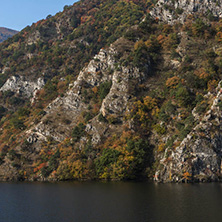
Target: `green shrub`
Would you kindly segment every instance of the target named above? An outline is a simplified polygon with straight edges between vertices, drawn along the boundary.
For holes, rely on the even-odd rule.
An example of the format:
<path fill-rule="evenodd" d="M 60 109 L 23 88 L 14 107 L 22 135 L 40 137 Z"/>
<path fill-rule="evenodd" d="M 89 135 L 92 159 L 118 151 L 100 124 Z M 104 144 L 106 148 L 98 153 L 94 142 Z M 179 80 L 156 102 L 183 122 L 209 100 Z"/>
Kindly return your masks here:
<path fill-rule="evenodd" d="M 4 92 L 3 93 L 3 97 L 4 99 L 12 97 L 15 93 L 9 90 Z"/>
<path fill-rule="evenodd" d="M 196 108 L 196 112 L 200 114 L 203 114 L 207 109 L 208 105 L 206 101 L 203 101 L 197 105 Z"/>
<path fill-rule="evenodd" d="M 59 163 L 60 153 L 58 149 L 53 156 L 52 154 L 52 156 L 49 160 L 48 165 L 48 169 L 47 169 L 50 173 L 58 168 Z"/>
<path fill-rule="evenodd" d="M 219 101 L 217 105 L 219 108 L 221 112 L 222 109 L 222 101 L 221 101 L 220 102 Z"/>
<path fill-rule="evenodd" d="M 9 77 L 5 74 L 0 74 L 0 87 L 2 87 L 8 78 Z"/>
<path fill-rule="evenodd" d="M 160 135 L 161 135 L 165 134 L 166 130 L 165 126 L 162 126 L 159 124 L 156 125 L 152 128 Z"/>
<path fill-rule="evenodd" d="M 175 10 L 176 13 L 180 15 L 181 14 L 182 14 L 184 10 L 181 8 L 177 7 Z"/>
<path fill-rule="evenodd" d="M 2 106 L 0 104 L 0 118 L 2 118 L 6 113 L 7 109 L 6 109 Z"/>
<path fill-rule="evenodd" d="M 49 171 L 48 167 L 45 166 L 41 168 L 41 175 L 44 177 L 48 177 L 50 173 L 50 169 Z"/>
<path fill-rule="evenodd" d="M 78 126 L 74 127 L 74 129 L 72 131 L 72 136 L 74 141 L 77 142 L 79 141 L 82 136 L 84 136 L 85 132 L 85 125 L 83 123 L 79 123 Z"/>
<path fill-rule="evenodd" d="M 25 102 L 24 100 L 18 97 L 11 97 L 9 100 L 9 104 L 12 105 L 16 106 L 21 105 Z"/>
<path fill-rule="evenodd" d="M 15 117 L 11 119 L 11 123 L 14 127 L 16 129 L 24 130 L 25 128 L 25 126 L 22 120 L 17 118 L 18 117 Z"/>
<path fill-rule="evenodd" d="M 120 152 L 116 150 L 112 149 L 111 149 L 105 148 L 107 149 L 104 149 L 101 155 L 97 160 L 96 158 L 95 164 L 97 175 L 99 175 L 103 172 L 105 167 L 109 167 L 110 164 L 116 162 L 120 154 Z"/>
<path fill-rule="evenodd" d="M 19 156 L 15 150 L 13 149 L 12 149 L 8 152 L 8 156 L 11 161 L 12 161 L 19 157 Z"/>
<path fill-rule="evenodd" d="M 95 116 L 90 112 L 85 112 L 83 115 L 83 116 L 85 120 L 85 122 L 87 122 L 93 118 Z"/>
<path fill-rule="evenodd" d="M 185 87 L 179 87 L 177 91 L 176 92 L 176 98 L 179 102 L 181 106 L 190 106 L 192 103 L 192 99 L 191 95 Z"/>
<path fill-rule="evenodd" d="M 112 85 L 112 82 L 110 81 L 106 82 L 105 82 L 101 84 L 100 84 L 98 92 L 100 99 L 101 100 L 103 100 L 109 92 Z"/>
<path fill-rule="evenodd" d="M 21 116 L 29 116 L 30 112 L 31 111 L 27 108 L 19 108 L 18 111 L 18 115 Z"/>
<path fill-rule="evenodd" d="M 206 31 L 208 27 L 207 26 L 202 19 L 198 18 L 192 25 L 192 27 L 193 35 L 197 37 L 200 37 L 204 35 L 205 29 Z"/>

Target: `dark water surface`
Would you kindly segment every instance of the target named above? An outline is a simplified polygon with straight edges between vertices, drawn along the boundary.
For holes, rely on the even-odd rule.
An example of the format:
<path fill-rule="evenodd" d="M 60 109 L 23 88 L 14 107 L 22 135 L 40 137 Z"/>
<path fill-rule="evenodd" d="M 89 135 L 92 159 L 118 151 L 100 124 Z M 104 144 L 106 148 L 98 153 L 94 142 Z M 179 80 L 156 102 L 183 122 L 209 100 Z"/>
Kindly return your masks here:
<path fill-rule="evenodd" d="M 0 222 L 77 222 L 81 221 L 98 222 L 138 222 L 142 221 L 163 222 L 173 221 L 178 222 L 195 221 L 202 222 L 207 221 L 211 222 L 222 221 L 222 184 L 217 183 L 207 184 L 162 184 L 131 182 L 112 182 L 108 183 L 88 182 L 63 182 L 59 183 L 0 183 Z"/>

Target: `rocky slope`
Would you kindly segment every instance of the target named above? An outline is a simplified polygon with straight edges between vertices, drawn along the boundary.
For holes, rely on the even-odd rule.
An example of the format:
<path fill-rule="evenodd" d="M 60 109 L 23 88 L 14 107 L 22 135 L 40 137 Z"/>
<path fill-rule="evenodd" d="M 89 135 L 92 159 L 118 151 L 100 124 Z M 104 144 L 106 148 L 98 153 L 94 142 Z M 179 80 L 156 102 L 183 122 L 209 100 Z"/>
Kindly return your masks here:
<path fill-rule="evenodd" d="M 156 17 L 171 24 L 178 22 L 184 23 L 186 19 L 190 16 L 197 16 L 198 18 L 198 14 L 201 14 L 210 17 L 222 17 L 221 8 L 222 1 L 218 0 L 219 1 L 197 0 L 193 0 L 189 1 L 183 0 L 174 1 L 166 0 L 159 0 L 153 9 L 150 13 L 153 17 Z"/>
<path fill-rule="evenodd" d="M 178 182 L 190 180 L 199 182 L 210 181 L 221 181 L 221 170 L 222 148 L 221 121 L 221 116 L 222 112 L 221 109 L 220 104 L 222 97 L 221 92 L 222 94 L 221 81 L 217 88 L 215 95 L 209 94 L 206 95 L 210 100 L 211 105 L 210 108 L 202 118 L 195 114 L 195 108 L 193 111 L 194 116 L 198 119 L 198 123 L 183 140 L 178 147 L 173 150 L 166 149 L 160 160 L 160 169 L 156 171 L 155 176 L 155 181 L 171 181 Z"/>
<path fill-rule="evenodd" d="M 36 137 L 47 139 L 47 136 L 50 136 L 57 141 L 62 141 L 69 135 L 69 131 L 76 125 L 81 117 L 82 112 L 87 110 L 89 103 L 85 102 L 83 92 L 86 88 L 91 90 L 95 87 L 99 88 L 101 84 L 108 83 L 111 85 L 108 93 L 102 101 L 101 104 L 100 110 L 96 116 L 86 125 L 86 132 L 92 136 L 92 144 L 95 145 L 101 142 L 101 138 L 104 133 L 109 133 L 109 128 L 113 126 L 102 126 L 98 120 L 98 116 L 102 115 L 105 119 L 108 115 L 112 115 L 120 121 L 122 121 L 123 114 L 127 109 L 130 96 L 129 89 L 130 84 L 135 84 L 137 85 L 142 83 L 146 80 L 150 67 L 150 61 L 147 59 L 147 64 L 143 64 L 146 68 L 146 73 L 141 72 L 137 67 L 128 67 L 121 66 L 118 70 L 114 67 L 117 63 L 115 57 L 119 54 L 118 49 L 118 45 L 122 43 L 122 47 L 130 48 L 129 43 L 123 39 L 119 39 L 107 49 L 101 49 L 99 53 L 89 62 L 88 66 L 83 69 L 79 74 L 77 80 L 69 86 L 70 88 L 63 97 L 59 97 L 57 98 L 47 106 L 45 110 L 46 114 L 39 124 L 27 132 L 34 131 L 34 133 L 29 136 L 38 138 Z M 62 118 L 66 115 L 66 121 L 70 123 L 68 128 L 66 122 L 65 124 Z M 58 118 L 58 111 L 62 119 Z M 50 120 L 48 124 L 44 120 Z M 4 88 L 7 83 L 2 87 L 4 89 Z"/>
<path fill-rule="evenodd" d="M 93 1 L 83 0 L 71 6 L 65 7 L 63 12 L 25 28 L 17 35 L 1 44 L 0 49 L 0 118 L 0 180 L 69 180 L 104 179 L 108 180 L 151 179 L 160 182 L 221 181 L 221 117 L 222 41 L 221 10 L 220 2 L 206 1 L 151 1 Z"/>

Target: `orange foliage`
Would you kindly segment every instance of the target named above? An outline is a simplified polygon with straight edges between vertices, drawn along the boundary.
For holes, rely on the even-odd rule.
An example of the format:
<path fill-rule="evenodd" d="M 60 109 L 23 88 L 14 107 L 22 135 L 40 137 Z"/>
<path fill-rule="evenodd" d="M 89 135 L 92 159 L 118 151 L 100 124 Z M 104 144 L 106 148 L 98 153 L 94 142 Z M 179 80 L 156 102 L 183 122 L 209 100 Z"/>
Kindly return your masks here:
<path fill-rule="evenodd" d="M 183 178 L 187 180 L 189 180 L 192 175 L 188 172 L 186 172 L 183 174 Z"/>
<path fill-rule="evenodd" d="M 98 87 L 96 86 L 92 88 L 92 90 L 94 93 L 95 94 L 99 93 L 98 92 Z"/>
<path fill-rule="evenodd" d="M 92 110 L 94 114 L 98 113 L 100 108 L 100 105 L 98 104 L 94 104 L 93 106 L 93 110 Z"/>
<path fill-rule="evenodd" d="M 218 42 L 222 42 L 222 32 L 218 32 L 216 35 L 216 39 Z"/>
<path fill-rule="evenodd" d="M 90 20 L 91 16 L 85 16 L 87 15 L 81 17 L 81 24 L 83 24 Z"/>
<path fill-rule="evenodd" d="M 168 78 L 166 82 L 166 86 L 169 88 L 176 88 L 180 81 L 179 77 L 175 76 L 171 78 Z"/>
<path fill-rule="evenodd" d="M 165 40 L 165 36 L 161 35 L 160 34 L 157 38 L 157 41 L 160 43 L 158 44 L 162 44 Z"/>
<path fill-rule="evenodd" d="M 102 38 L 102 36 L 100 34 L 99 37 L 97 41 L 97 42 L 101 42 Z"/>
<path fill-rule="evenodd" d="M 66 82 L 64 81 L 60 81 L 59 83 L 58 81 L 57 88 L 58 89 L 60 89 L 65 87 L 66 86 Z"/>
<path fill-rule="evenodd" d="M 66 86 L 66 82 L 64 81 L 60 81 L 59 83 L 58 81 L 57 87 L 58 93 L 62 93 L 65 92 Z"/>
<path fill-rule="evenodd" d="M 38 167 L 34 168 L 34 172 L 38 172 L 40 170 L 47 165 L 45 164 L 47 163 L 41 163 Z"/>
<path fill-rule="evenodd" d="M 201 79 L 205 79 L 211 76 L 210 75 L 210 74 L 206 72 L 207 71 L 203 68 L 201 68 L 197 70 L 193 73 L 196 75 Z"/>
<path fill-rule="evenodd" d="M 38 22 L 35 23 L 36 28 L 40 23 L 41 25 L 45 23 L 45 22 L 44 18 L 43 20 L 39 20 Z"/>
<path fill-rule="evenodd" d="M 40 89 L 36 94 L 39 98 L 43 97 L 47 94 L 46 93 L 44 89 Z"/>

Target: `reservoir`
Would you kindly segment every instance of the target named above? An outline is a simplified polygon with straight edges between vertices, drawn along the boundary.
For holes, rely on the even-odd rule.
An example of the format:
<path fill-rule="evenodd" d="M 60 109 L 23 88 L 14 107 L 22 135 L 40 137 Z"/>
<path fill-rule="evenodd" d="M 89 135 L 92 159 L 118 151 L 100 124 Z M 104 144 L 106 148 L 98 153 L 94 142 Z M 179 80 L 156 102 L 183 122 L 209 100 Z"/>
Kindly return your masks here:
<path fill-rule="evenodd" d="M 221 221 L 222 215 L 222 184 L 218 183 L 200 184 L 159 184 L 144 182 L 73 182 L 41 183 L 37 182 L 29 183 L 24 182 L 20 183 L 0 183 L 0 221 L 3 222 L 87 222 L 137 222 L 143 221 L 160 222 L 176 222 L 197 221 L 203 222 L 208 221 L 212 222 Z"/>

